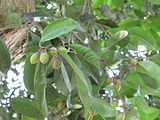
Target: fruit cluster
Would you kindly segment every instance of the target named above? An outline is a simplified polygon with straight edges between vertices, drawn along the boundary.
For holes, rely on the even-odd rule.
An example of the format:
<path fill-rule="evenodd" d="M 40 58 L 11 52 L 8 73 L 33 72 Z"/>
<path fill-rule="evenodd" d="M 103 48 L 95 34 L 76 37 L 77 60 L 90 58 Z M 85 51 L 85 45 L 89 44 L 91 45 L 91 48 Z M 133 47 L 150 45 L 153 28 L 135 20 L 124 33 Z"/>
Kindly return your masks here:
<path fill-rule="evenodd" d="M 56 47 L 52 47 L 48 49 L 43 48 L 38 51 L 31 56 L 30 59 L 30 63 L 32 64 L 36 64 L 39 60 L 42 64 L 46 64 L 49 63 L 53 69 L 59 69 L 61 65 L 61 57 L 59 53 L 57 52 L 65 53 L 66 55 L 68 50 L 64 47 L 60 47 L 57 49 Z"/>

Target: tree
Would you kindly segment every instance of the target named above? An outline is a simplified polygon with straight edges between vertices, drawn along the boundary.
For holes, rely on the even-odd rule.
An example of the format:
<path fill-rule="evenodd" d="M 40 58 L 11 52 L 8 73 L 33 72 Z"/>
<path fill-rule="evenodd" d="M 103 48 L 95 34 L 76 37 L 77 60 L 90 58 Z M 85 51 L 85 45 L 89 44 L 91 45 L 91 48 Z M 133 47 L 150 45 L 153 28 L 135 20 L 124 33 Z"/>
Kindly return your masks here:
<path fill-rule="evenodd" d="M 11 39 L 12 43 L 19 43 L 19 47 L 28 44 L 25 48 L 25 54 L 19 53 L 22 58 L 17 62 L 25 62 L 24 69 L 24 82 L 28 92 L 27 98 L 21 95 L 10 100 L 11 109 L 19 115 L 21 120 L 37 119 L 37 120 L 45 118 L 59 120 L 109 120 L 158 120 L 160 117 L 159 111 L 160 93 L 160 74 L 159 51 L 160 47 L 159 42 L 160 37 L 159 32 L 160 8 L 160 4 L 159 0 L 57 0 L 53 1 L 43 0 L 35 0 L 35 11 L 30 11 L 22 15 L 17 11 L 10 12 L 3 16 L 6 29 L 2 28 L 3 32 L 2 38 L 0 41 L 0 69 L 3 74 L 7 72 L 10 66 L 12 57 L 12 63 L 18 60 L 13 56 L 17 56 L 14 48 L 19 49 L 18 45 L 9 47 L 9 52 L 6 46 L 10 34 L 5 36 L 9 27 L 12 34 L 15 29 L 13 38 Z M 34 98 L 29 97 L 34 94 Z M 24 42 L 15 42 L 21 40 Z M 11 52 L 11 59 L 9 54 Z M 4 37 L 6 44 L 4 43 Z"/>

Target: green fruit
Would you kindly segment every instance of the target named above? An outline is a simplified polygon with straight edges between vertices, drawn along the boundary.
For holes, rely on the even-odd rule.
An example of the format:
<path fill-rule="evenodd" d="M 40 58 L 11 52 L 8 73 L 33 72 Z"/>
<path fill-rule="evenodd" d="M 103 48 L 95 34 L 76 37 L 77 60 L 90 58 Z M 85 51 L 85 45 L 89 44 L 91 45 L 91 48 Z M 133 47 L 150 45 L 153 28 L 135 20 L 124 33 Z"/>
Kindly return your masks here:
<path fill-rule="evenodd" d="M 42 64 L 46 64 L 49 60 L 49 56 L 47 52 L 42 52 L 40 55 L 40 61 Z"/>
<path fill-rule="evenodd" d="M 39 56 L 40 56 L 39 52 L 37 52 L 33 54 L 30 58 L 30 63 L 33 64 L 37 63 L 39 60 Z"/>
<path fill-rule="evenodd" d="M 54 58 L 52 64 L 52 68 L 58 70 L 61 66 L 61 59 L 59 58 Z"/>
<path fill-rule="evenodd" d="M 68 50 L 64 47 L 60 47 L 59 46 L 58 51 L 63 53 L 67 53 Z"/>
<path fill-rule="evenodd" d="M 48 53 L 49 55 L 53 55 L 57 54 L 57 48 L 55 47 L 53 47 L 49 49 Z"/>
<path fill-rule="evenodd" d="M 7 16 L 5 18 L 5 25 L 22 25 L 22 19 L 20 15 L 18 13 L 14 12 L 12 13 L 7 14 Z"/>

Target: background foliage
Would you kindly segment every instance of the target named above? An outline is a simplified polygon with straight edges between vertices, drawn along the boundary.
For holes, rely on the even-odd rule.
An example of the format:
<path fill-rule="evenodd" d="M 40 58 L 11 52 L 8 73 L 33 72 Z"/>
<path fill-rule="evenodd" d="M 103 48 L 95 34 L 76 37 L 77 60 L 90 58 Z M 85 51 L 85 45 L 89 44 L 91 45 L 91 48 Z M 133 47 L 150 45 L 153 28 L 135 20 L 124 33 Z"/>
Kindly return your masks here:
<path fill-rule="evenodd" d="M 24 69 L 24 82 L 27 92 L 27 96 L 21 93 L 18 97 L 10 98 L 9 106 L 3 105 L 1 116 L 12 119 L 31 120 L 48 118 L 50 120 L 54 119 L 57 120 L 127 120 L 160 120 L 159 108 L 160 97 L 160 57 L 159 53 L 160 45 L 160 27 L 159 23 L 160 17 L 160 0 L 42 0 L 35 0 L 36 11 L 28 13 L 21 17 L 16 12 L 10 13 L 5 17 L 5 22 L 6 26 L 11 25 L 23 25 L 30 24 L 30 28 L 28 31 L 27 48 L 24 57 L 17 62 L 25 62 Z M 0 53 L 5 53 L 0 55 L 0 68 L 1 72 L 6 73 L 11 63 L 8 50 L 0 38 Z M 1 84 L 3 92 L 9 92 L 4 79 Z M 2 93 L 1 97 L 5 98 L 5 93 Z M 13 113 L 17 113 L 16 117 L 12 117 Z M 34 61 L 31 59 L 35 53 Z M 30 64 L 34 62 L 36 64 Z"/>

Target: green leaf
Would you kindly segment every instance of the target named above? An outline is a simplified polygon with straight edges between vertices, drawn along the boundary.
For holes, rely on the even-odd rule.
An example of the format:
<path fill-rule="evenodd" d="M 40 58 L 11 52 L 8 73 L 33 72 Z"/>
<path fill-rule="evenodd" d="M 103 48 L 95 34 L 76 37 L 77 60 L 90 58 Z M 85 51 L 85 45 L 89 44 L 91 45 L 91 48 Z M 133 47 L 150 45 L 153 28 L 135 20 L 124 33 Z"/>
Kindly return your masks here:
<path fill-rule="evenodd" d="M 71 31 L 77 26 L 77 22 L 71 19 L 67 18 L 61 18 L 63 19 L 59 19 L 54 21 L 48 25 L 47 26 L 44 30 L 42 34 L 41 42 L 43 42 L 50 41 L 50 40 L 60 36 L 67 33 Z"/>
<path fill-rule="evenodd" d="M 59 52 L 66 60 L 70 65 L 74 71 L 84 84 L 87 88 L 89 93 L 90 91 L 90 89 L 88 88 L 90 88 L 84 77 L 83 73 L 82 72 L 79 68 L 70 57 L 70 56 L 65 53 L 63 53 L 59 51 Z"/>
<path fill-rule="evenodd" d="M 132 110 L 132 111 L 127 112 L 125 118 L 125 120 L 142 120 L 140 118 L 140 114 L 136 111 Z"/>
<path fill-rule="evenodd" d="M 118 24 L 120 27 L 128 29 L 129 28 L 137 26 L 140 26 L 140 21 L 136 19 L 132 19 L 134 18 L 130 19 L 127 19 L 120 22 Z"/>
<path fill-rule="evenodd" d="M 126 80 L 124 82 L 128 84 L 126 87 L 129 87 L 135 90 L 138 90 L 138 87 L 140 87 L 140 91 L 144 93 L 145 94 L 150 95 L 159 96 L 160 92 L 156 91 L 158 90 L 153 89 L 146 85 L 145 85 L 144 81 L 140 76 L 139 74 L 135 72 L 136 73 L 132 73 L 128 74 Z"/>
<path fill-rule="evenodd" d="M 124 0 L 108 0 L 107 2 L 111 9 L 115 9 L 122 8 L 124 5 Z"/>
<path fill-rule="evenodd" d="M 68 74 L 64 65 L 62 61 L 61 66 L 61 68 L 63 79 L 66 85 L 66 87 L 67 87 L 69 92 L 71 93 L 72 88 L 69 78 Z"/>
<path fill-rule="evenodd" d="M 76 44 L 72 44 L 68 46 L 70 47 L 70 48 L 76 51 L 77 55 L 78 55 L 84 59 L 88 62 L 90 63 L 99 69 L 100 68 L 100 64 L 97 56 L 91 49 L 86 47 L 82 45 Z"/>
<path fill-rule="evenodd" d="M 93 96 L 91 100 L 91 105 L 92 103 L 93 110 L 99 114 L 104 117 L 111 117 L 115 116 L 116 112 L 116 110 L 109 105 L 109 104 L 101 99 L 97 98 Z"/>
<path fill-rule="evenodd" d="M 155 4 L 160 4 L 160 0 L 149 0 Z"/>
<path fill-rule="evenodd" d="M 128 35 L 128 31 L 124 30 L 122 30 L 117 32 L 112 36 L 111 37 L 107 42 L 107 49 L 106 47 L 107 50 L 111 48 L 117 46 L 115 45 L 121 41 L 126 39 L 123 38 L 126 38 Z M 123 41 L 123 42 L 124 42 L 125 41 Z"/>
<path fill-rule="evenodd" d="M 23 77 L 24 83 L 26 87 L 30 92 L 34 92 L 34 76 L 35 72 L 36 64 L 31 64 L 30 62 L 30 58 L 29 56 L 26 60 L 24 67 L 24 76 Z"/>
<path fill-rule="evenodd" d="M 160 66 L 155 63 L 151 61 L 142 61 L 138 63 L 139 65 L 143 67 L 146 71 L 148 73 L 145 73 L 155 80 L 154 83 L 155 81 L 157 85 L 160 89 Z"/>
<path fill-rule="evenodd" d="M 89 114 L 90 108 L 90 103 L 91 99 L 88 93 L 88 89 L 84 84 L 78 75 L 75 75 L 76 83 L 76 88 L 78 89 L 78 93 L 81 100 L 85 109 L 85 114 L 86 116 L 88 112 Z"/>
<path fill-rule="evenodd" d="M 17 112 L 25 115 L 29 117 L 36 118 L 45 118 L 43 116 L 37 107 L 35 102 L 25 98 L 16 97 L 16 98 L 11 99 L 10 103 L 12 108 Z"/>
<path fill-rule="evenodd" d="M 143 9 L 145 7 L 145 3 L 144 0 L 130 0 L 130 2 L 133 6 L 134 8 L 139 9 Z"/>
<path fill-rule="evenodd" d="M 87 75 L 88 76 L 92 76 L 92 78 L 96 81 L 94 82 L 98 83 L 100 82 L 100 78 L 99 69 L 97 69 L 94 65 L 82 58 L 77 59 L 79 60 L 83 67 L 82 67 L 83 69 L 83 73 Z"/>
<path fill-rule="evenodd" d="M 59 94 L 58 91 L 59 90 L 55 89 L 52 85 L 48 85 L 50 86 L 47 86 L 46 91 L 46 96 L 47 104 L 53 107 L 57 107 L 57 105 L 59 102 L 60 101 L 65 101 L 66 99 L 67 98 L 63 96 L 61 92 Z"/>
<path fill-rule="evenodd" d="M 102 4 L 105 4 L 107 0 L 92 0 L 92 7 L 95 9 L 99 8 Z"/>
<path fill-rule="evenodd" d="M 0 72 L 4 73 L 8 73 L 6 72 L 8 71 L 10 67 L 11 61 L 8 48 L 7 47 L 4 41 L 2 41 L 4 40 L 0 38 Z"/>
<path fill-rule="evenodd" d="M 58 92 L 59 90 L 63 95 L 68 96 L 69 92 L 67 87 L 63 79 L 62 73 L 60 69 L 59 70 L 55 70 L 54 73 L 54 78 L 55 84 L 57 88 Z"/>
<path fill-rule="evenodd" d="M 106 120 L 99 115 L 97 115 L 95 116 L 94 116 L 93 120 Z"/>
<path fill-rule="evenodd" d="M 129 33 L 130 43 L 135 46 L 137 47 L 139 45 L 146 45 L 144 46 L 148 49 L 154 50 L 158 50 L 159 49 L 156 44 L 156 41 L 152 35 L 153 34 L 151 34 L 148 32 L 139 27 L 133 27 L 129 29 L 128 28 Z"/>
<path fill-rule="evenodd" d="M 34 79 L 34 86 L 35 96 L 35 100 L 37 104 L 38 109 L 42 112 L 42 114 L 46 117 L 48 116 L 48 112 L 46 100 L 46 85 L 47 81 L 46 76 L 46 69 L 45 65 L 44 65 L 39 62 L 38 62 L 36 66 L 35 74 Z"/>
<path fill-rule="evenodd" d="M 21 120 L 35 120 L 35 118 L 33 118 L 26 116 L 22 114 L 21 116 Z"/>
<path fill-rule="evenodd" d="M 75 73 L 76 85 L 76 86 L 78 90 L 79 95 L 84 106 L 86 111 L 86 115 L 87 113 L 90 109 L 90 103 L 91 91 L 90 87 L 85 79 L 85 78 L 82 71 L 80 69 L 70 57 L 68 54 L 64 53 L 59 51 L 59 52 L 66 60 L 70 66 L 71 66 Z"/>
<path fill-rule="evenodd" d="M 151 107 L 150 107 L 146 109 L 141 109 L 139 110 L 141 115 L 141 119 L 144 120 L 155 120 L 159 115 L 160 111 L 158 109 Z"/>

